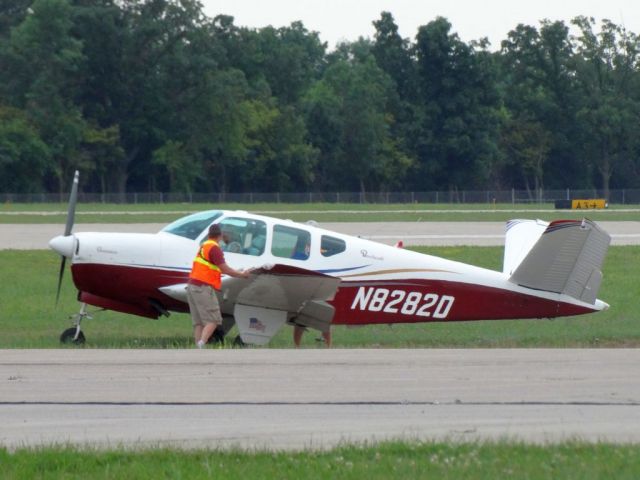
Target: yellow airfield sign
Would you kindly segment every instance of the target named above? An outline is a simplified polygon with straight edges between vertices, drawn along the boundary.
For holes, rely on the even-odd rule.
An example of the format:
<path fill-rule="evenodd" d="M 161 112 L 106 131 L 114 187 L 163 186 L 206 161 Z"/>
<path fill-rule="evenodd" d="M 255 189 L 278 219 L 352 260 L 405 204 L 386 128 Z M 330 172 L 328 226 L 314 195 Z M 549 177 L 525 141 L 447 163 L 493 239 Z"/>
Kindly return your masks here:
<path fill-rule="evenodd" d="M 603 209 L 607 207 L 606 200 L 604 199 L 575 199 L 571 201 L 571 209 Z"/>

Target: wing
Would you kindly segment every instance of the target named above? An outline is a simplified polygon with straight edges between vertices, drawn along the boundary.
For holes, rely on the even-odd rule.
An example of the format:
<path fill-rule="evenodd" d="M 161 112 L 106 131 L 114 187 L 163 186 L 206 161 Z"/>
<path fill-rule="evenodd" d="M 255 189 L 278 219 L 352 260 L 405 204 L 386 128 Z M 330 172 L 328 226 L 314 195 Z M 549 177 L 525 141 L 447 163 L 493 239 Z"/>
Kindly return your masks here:
<path fill-rule="evenodd" d="M 233 304 L 233 314 L 242 339 L 247 344 L 266 345 L 288 320 L 293 320 L 297 323 L 324 331 L 328 329 L 334 314 L 334 308 L 326 302 L 333 299 L 341 279 L 313 271 L 290 266 L 278 264 L 253 271 L 250 279 L 226 278 L 223 283 L 223 301 L 226 306 Z"/>

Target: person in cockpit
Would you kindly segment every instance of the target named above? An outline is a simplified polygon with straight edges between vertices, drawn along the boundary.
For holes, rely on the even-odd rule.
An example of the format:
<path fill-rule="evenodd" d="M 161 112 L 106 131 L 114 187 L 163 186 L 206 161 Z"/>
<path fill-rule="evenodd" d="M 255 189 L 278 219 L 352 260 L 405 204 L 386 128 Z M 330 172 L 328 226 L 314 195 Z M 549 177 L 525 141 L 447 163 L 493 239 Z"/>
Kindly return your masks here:
<path fill-rule="evenodd" d="M 310 253 L 310 241 L 309 237 L 299 236 L 291 258 L 298 260 L 308 260 Z"/>

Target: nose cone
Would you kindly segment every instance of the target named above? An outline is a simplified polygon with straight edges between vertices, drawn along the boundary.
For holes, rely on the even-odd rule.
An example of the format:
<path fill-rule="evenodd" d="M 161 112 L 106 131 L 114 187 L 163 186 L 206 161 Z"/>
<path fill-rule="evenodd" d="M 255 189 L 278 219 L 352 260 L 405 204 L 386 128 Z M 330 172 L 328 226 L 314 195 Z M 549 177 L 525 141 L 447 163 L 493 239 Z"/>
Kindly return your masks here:
<path fill-rule="evenodd" d="M 61 255 L 68 258 L 72 257 L 75 249 L 76 241 L 75 236 L 71 235 L 65 236 L 61 235 L 51 239 L 49 243 L 49 247 Z"/>

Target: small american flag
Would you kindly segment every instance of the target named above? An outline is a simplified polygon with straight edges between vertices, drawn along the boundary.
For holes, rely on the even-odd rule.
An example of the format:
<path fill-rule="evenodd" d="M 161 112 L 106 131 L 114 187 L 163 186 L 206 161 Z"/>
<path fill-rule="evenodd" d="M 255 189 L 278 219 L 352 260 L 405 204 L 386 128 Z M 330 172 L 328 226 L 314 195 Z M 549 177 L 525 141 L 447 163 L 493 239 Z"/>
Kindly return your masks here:
<path fill-rule="evenodd" d="M 264 324 L 256 318 L 250 318 L 250 321 L 249 328 L 252 329 L 262 332 L 264 332 L 266 327 L 265 328 L 265 324 Z"/>

